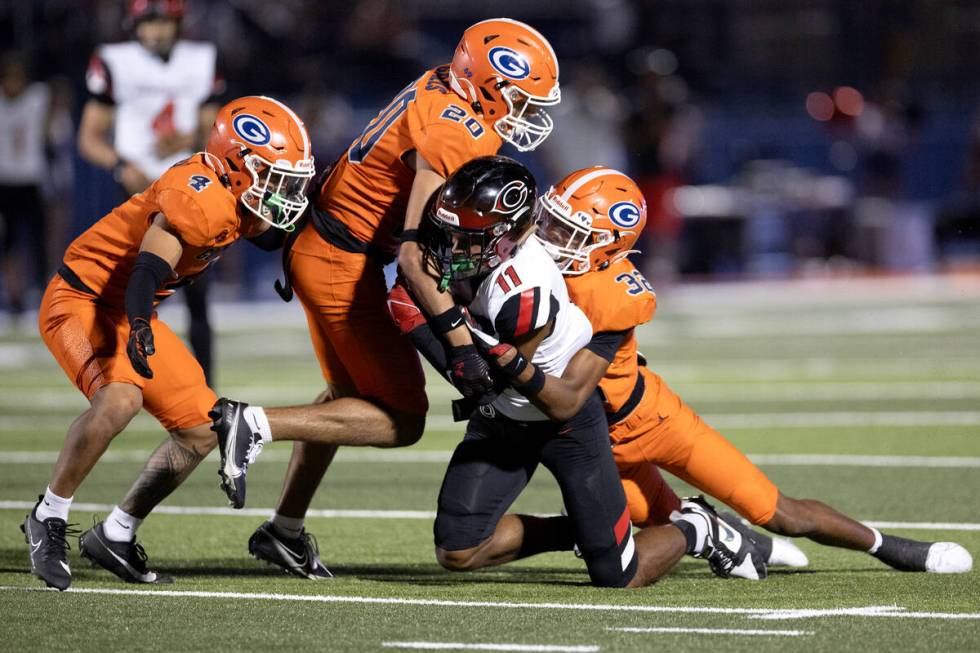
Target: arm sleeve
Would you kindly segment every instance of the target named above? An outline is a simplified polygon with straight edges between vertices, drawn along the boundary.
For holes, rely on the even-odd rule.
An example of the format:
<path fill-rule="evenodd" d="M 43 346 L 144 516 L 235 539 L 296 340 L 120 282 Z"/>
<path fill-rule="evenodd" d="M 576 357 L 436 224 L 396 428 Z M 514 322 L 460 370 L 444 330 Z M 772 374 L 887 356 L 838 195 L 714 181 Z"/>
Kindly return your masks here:
<path fill-rule="evenodd" d="M 153 301 L 156 292 L 164 282 L 175 275 L 173 270 L 165 260 L 150 252 L 145 251 L 138 254 L 127 285 L 125 297 L 125 308 L 130 325 L 138 318 L 149 322 L 152 313 Z"/>
<path fill-rule="evenodd" d="M 111 105 L 115 105 L 115 100 L 113 95 L 112 78 L 110 70 L 100 52 L 96 51 L 91 58 L 86 73 L 86 84 L 90 98 L 103 104 Z"/>
<path fill-rule="evenodd" d="M 556 297 L 546 290 L 536 286 L 514 294 L 506 298 L 494 320 L 494 329 L 499 339 L 503 342 L 510 342 L 546 325 L 559 313 L 559 303 Z M 546 297 L 542 297 L 545 291 Z"/>
<path fill-rule="evenodd" d="M 620 331 L 607 331 L 594 334 L 592 338 L 585 348 L 611 363 L 615 357 L 616 353 L 630 333 L 632 329 L 628 329 Z"/>

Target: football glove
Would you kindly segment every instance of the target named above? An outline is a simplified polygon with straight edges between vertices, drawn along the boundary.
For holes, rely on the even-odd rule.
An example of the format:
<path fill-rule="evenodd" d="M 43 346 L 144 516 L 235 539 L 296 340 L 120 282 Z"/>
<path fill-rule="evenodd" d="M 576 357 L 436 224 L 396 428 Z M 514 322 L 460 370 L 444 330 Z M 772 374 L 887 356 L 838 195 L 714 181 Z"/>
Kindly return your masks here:
<path fill-rule="evenodd" d="M 449 360 L 450 380 L 464 397 L 479 397 L 492 390 L 494 384 L 490 374 L 490 369 L 486 360 L 481 357 L 475 345 L 464 345 L 451 348 L 449 352 Z"/>
<path fill-rule="evenodd" d="M 153 373 L 148 363 L 148 357 L 155 353 L 153 333 L 149 323 L 144 318 L 135 318 L 130 325 L 131 329 L 127 345 L 127 354 L 134 370 L 141 376 L 148 379 L 153 379 Z"/>

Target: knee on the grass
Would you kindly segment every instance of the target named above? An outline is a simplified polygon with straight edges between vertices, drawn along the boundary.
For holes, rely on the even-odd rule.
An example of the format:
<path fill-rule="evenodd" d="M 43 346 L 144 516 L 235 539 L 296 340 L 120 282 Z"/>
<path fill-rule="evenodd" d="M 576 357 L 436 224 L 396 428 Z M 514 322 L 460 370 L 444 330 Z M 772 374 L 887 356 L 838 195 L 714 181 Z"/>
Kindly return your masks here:
<path fill-rule="evenodd" d="M 440 565 L 446 570 L 460 572 L 467 571 L 471 571 L 478 568 L 476 563 L 479 546 L 466 549 L 458 550 L 447 550 L 440 547 L 436 547 L 436 557 Z"/>
<path fill-rule="evenodd" d="M 585 554 L 586 563 L 591 582 L 595 586 L 609 588 L 626 588 L 636 574 L 637 567 L 635 554 L 625 570 L 618 548 L 612 548 L 595 555 Z"/>

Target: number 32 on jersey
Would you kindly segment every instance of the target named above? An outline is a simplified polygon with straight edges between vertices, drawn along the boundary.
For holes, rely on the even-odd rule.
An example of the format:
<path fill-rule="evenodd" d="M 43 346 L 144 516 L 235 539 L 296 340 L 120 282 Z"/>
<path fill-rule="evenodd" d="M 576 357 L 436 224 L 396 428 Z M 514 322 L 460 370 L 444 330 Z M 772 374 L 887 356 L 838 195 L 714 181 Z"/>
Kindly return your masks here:
<path fill-rule="evenodd" d="M 634 296 L 647 292 L 655 295 L 653 287 L 637 269 L 627 273 L 622 273 L 615 277 L 615 282 L 626 284 L 626 290 L 627 294 Z"/>

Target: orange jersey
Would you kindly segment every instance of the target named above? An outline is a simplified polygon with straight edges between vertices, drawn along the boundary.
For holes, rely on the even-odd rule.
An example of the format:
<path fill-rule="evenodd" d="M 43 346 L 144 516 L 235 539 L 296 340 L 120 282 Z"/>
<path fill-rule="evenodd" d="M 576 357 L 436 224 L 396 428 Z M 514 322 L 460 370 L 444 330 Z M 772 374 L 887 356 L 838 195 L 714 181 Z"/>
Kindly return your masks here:
<path fill-rule="evenodd" d="M 157 213 L 162 213 L 183 245 L 183 253 L 175 268 L 176 277 L 166 284 L 172 287 L 183 279 L 200 273 L 219 257 L 222 250 L 242 235 L 243 224 L 238 214 L 235 196 L 222 185 L 214 171 L 203 163 L 203 155 L 197 154 L 171 167 L 144 192 L 133 196 L 98 221 L 72 242 L 65 254 L 64 262 L 79 279 L 100 298 L 101 304 L 117 308 L 123 308 L 126 287 L 143 238 Z M 165 288 L 157 294 L 160 299 L 174 292 Z"/>
<path fill-rule="evenodd" d="M 605 408 L 610 414 L 618 411 L 628 400 L 637 381 L 638 368 L 637 357 L 637 346 L 634 328 L 652 319 L 656 309 L 656 296 L 651 286 L 629 260 L 621 259 L 603 270 L 591 271 L 579 276 L 566 276 L 565 280 L 571 300 L 586 314 L 592 324 L 594 333 L 623 331 L 630 330 L 628 335 L 616 353 L 599 385 L 605 399 Z"/>
<path fill-rule="evenodd" d="M 476 157 L 495 154 L 503 142 L 490 124 L 448 86 L 448 64 L 428 71 L 405 89 L 369 124 L 341 158 L 322 187 L 317 206 L 345 224 L 356 238 L 379 249 L 393 253 L 397 245 L 397 234 L 401 231 L 415 173 L 406 163 L 406 156 L 415 149 L 442 177 L 447 177 L 464 163 Z"/>

